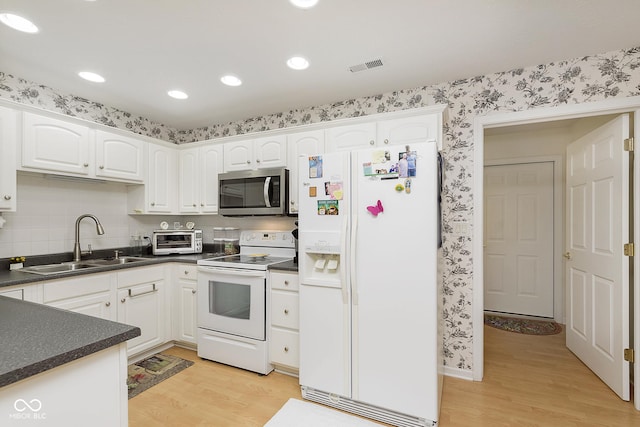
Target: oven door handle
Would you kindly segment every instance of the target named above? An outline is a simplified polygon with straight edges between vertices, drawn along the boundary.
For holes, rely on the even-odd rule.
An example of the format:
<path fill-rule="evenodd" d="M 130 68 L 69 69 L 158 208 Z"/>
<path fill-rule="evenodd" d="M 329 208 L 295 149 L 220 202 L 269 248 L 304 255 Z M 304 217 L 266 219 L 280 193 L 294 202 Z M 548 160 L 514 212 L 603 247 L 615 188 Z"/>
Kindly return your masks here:
<path fill-rule="evenodd" d="M 269 191 L 271 183 L 271 177 L 269 176 L 265 178 L 265 181 L 263 189 L 263 194 L 265 206 L 268 208 L 272 207 L 271 206 L 269 198 Z"/>
<path fill-rule="evenodd" d="M 204 273 L 218 273 L 228 275 L 250 277 L 265 277 L 265 271 L 259 270 L 252 270 L 229 268 L 208 267 L 202 266 L 198 266 L 197 270 Z"/>

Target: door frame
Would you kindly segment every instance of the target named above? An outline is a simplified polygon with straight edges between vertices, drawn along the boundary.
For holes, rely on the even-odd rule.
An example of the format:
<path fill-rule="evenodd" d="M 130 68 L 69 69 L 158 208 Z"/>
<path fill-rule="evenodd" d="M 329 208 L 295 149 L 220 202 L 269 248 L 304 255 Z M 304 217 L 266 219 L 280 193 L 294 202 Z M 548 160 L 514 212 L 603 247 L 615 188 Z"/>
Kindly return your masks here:
<path fill-rule="evenodd" d="M 522 124 L 543 123 L 557 120 L 623 113 L 632 113 L 634 118 L 634 138 L 640 138 L 640 116 L 637 112 L 640 108 L 640 96 L 569 105 L 495 114 L 476 117 L 474 121 L 474 148 L 473 157 L 474 161 L 473 206 L 472 221 L 473 271 L 472 284 L 473 306 L 472 310 L 473 352 L 472 356 L 473 364 L 472 372 L 473 380 L 481 381 L 484 373 L 484 343 L 483 318 L 484 302 L 483 295 L 484 289 L 483 278 L 484 274 L 483 265 L 484 261 L 483 252 L 483 220 L 484 132 L 485 128 L 510 126 Z M 633 300 L 634 308 L 633 312 L 634 346 L 635 354 L 640 355 L 640 274 L 636 274 L 633 281 L 634 295 Z M 634 242 L 640 242 L 640 197 L 636 197 L 640 186 L 640 156 L 634 156 L 634 193 L 633 202 L 634 210 L 633 223 L 639 225 L 634 227 Z M 640 380 L 640 363 L 636 362 L 633 366 L 635 381 L 634 406 L 640 411 Z M 633 258 L 633 271 L 640 271 L 640 255 Z"/>
<path fill-rule="evenodd" d="M 546 156 L 539 156 L 497 159 L 488 161 L 482 166 L 497 166 L 530 163 L 553 163 L 553 244 L 552 242 L 554 256 L 553 263 L 553 310 L 554 320 L 560 323 L 564 323 L 564 296 L 563 263 L 557 261 L 557 256 L 563 253 L 563 234 L 564 228 L 563 224 L 564 212 L 564 189 L 563 180 L 564 164 L 562 156 L 556 155 L 550 155 Z M 483 278 L 483 298 L 484 296 L 484 276 Z M 483 299 L 483 312 L 484 310 L 484 297 Z M 484 259 L 484 249 L 483 251 L 483 261 Z M 482 225 L 484 229 L 484 221 Z"/>

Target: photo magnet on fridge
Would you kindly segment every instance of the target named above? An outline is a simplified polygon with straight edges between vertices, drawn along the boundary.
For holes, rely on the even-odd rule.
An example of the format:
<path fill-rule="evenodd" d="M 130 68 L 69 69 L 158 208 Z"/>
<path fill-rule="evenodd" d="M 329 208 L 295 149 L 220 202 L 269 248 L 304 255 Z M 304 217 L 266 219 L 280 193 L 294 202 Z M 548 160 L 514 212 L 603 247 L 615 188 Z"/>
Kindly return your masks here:
<path fill-rule="evenodd" d="M 329 196 L 333 200 L 343 200 L 343 187 L 342 182 L 325 182 L 325 195 Z"/>
<path fill-rule="evenodd" d="M 339 215 L 339 208 L 338 210 L 339 202 L 336 200 L 323 200 L 317 202 L 318 209 L 317 210 L 318 215 Z"/>
<path fill-rule="evenodd" d="M 415 177 L 416 175 L 417 151 L 411 151 L 410 146 L 407 145 L 404 152 L 400 152 L 398 156 L 398 160 L 397 167 L 399 176 L 404 178 L 409 177 Z"/>
<path fill-rule="evenodd" d="M 323 176 L 323 171 L 322 167 L 323 163 L 322 156 L 310 156 L 309 159 L 309 178 L 319 178 Z"/>

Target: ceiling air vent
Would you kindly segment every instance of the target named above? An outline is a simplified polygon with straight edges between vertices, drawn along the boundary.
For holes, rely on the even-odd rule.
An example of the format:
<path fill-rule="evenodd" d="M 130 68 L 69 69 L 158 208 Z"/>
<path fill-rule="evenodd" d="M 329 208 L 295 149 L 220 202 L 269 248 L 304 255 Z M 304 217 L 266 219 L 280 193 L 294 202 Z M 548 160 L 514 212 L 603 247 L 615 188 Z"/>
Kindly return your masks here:
<path fill-rule="evenodd" d="M 369 61 L 349 67 L 349 70 L 353 73 L 371 69 L 374 68 L 380 67 L 384 65 L 382 59 L 376 59 Z"/>

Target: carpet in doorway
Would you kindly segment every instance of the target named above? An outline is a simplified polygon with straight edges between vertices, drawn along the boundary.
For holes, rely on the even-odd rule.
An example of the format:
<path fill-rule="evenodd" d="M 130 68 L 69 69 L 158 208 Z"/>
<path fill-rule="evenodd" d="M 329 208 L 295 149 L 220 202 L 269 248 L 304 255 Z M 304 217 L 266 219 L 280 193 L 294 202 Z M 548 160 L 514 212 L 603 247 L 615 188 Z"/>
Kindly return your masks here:
<path fill-rule="evenodd" d="M 552 335 L 560 333 L 563 330 L 561 325 L 553 321 L 534 320 L 530 319 L 485 314 L 484 323 L 489 326 L 506 331 L 532 335 Z"/>
<path fill-rule="evenodd" d="M 127 379 L 128 395 L 129 399 L 183 370 L 195 363 L 175 356 L 158 353 L 152 356 L 135 363 L 128 366 L 128 375 Z"/>
<path fill-rule="evenodd" d="M 337 410 L 326 407 L 322 405 L 303 401 L 296 399 L 290 398 L 285 404 L 263 427 L 325 427 L 329 426 L 334 427 L 380 427 L 380 424 L 347 414 Z"/>

